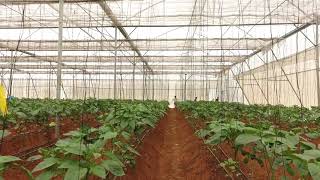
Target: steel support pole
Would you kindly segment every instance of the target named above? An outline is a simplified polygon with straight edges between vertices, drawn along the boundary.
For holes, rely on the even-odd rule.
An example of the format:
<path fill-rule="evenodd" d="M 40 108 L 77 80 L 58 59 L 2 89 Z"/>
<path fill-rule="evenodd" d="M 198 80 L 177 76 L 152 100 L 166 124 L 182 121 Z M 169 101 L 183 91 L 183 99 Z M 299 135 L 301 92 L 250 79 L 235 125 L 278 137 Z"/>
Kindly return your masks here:
<path fill-rule="evenodd" d="M 117 78 L 116 80 L 117 76 L 117 48 L 118 50 L 117 39 L 118 39 L 117 34 L 118 29 L 119 28 L 115 27 L 115 50 L 114 65 L 114 88 L 113 86 L 114 90 L 113 88 L 114 94 L 114 99 L 117 99 Z"/>
<path fill-rule="evenodd" d="M 317 15 L 316 22 L 316 48 L 315 46 L 316 52 L 316 71 L 317 87 L 317 105 L 320 106 L 320 85 L 319 68 L 319 49 L 320 51 L 319 46 L 319 18 Z"/>
<path fill-rule="evenodd" d="M 132 98 L 134 101 L 135 97 L 135 76 L 136 62 L 135 53 L 134 51 L 134 56 L 133 69 L 132 84 Z"/>
<path fill-rule="evenodd" d="M 64 0 L 59 0 L 59 26 L 58 45 L 58 53 L 57 72 L 57 84 L 56 95 L 56 99 L 61 99 L 61 91 L 62 77 L 61 73 L 62 65 L 62 51 L 63 25 L 63 16 Z M 60 136 L 60 127 L 59 116 L 57 115 L 56 119 L 55 134 L 56 138 L 59 138 Z"/>
<path fill-rule="evenodd" d="M 221 71 L 220 76 L 220 101 L 224 101 L 223 94 L 223 75 Z"/>
<path fill-rule="evenodd" d="M 31 76 L 29 73 L 27 84 L 27 98 L 30 98 L 30 82 Z"/>
<path fill-rule="evenodd" d="M 229 78 L 230 74 L 228 70 L 227 72 L 228 74 L 226 76 L 226 94 L 227 102 L 231 101 L 230 100 L 230 98 L 229 95 L 230 97 L 229 90 L 229 85 L 230 87 L 229 82 Z"/>
<path fill-rule="evenodd" d="M 185 74 L 184 88 L 184 101 L 186 101 L 187 97 L 186 99 L 186 95 L 187 81 L 187 74 Z"/>
<path fill-rule="evenodd" d="M 143 63 L 143 75 L 142 82 L 143 80 L 142 84 L 142 88 L 143 90 L 142 94 L 143 98 L 142 96 L 144 102 L 145 98 L 145 66 Z"/>
<path fill-rule="evenodd" d="M 11 96 L 12 95 L 12 91 L 13 79 L 13 74 L 14 64 L 13 60 L 14 62 L 13 55 L 13 51 L 11 51 L 11 59 L 10 72 L 9 83 L 8 96 Z"/>
<path fill-rule="evenodd" d="M 154 78 L 154 74 L 152 74 L 152 100 L 155 100 L 155 89 Z"/>

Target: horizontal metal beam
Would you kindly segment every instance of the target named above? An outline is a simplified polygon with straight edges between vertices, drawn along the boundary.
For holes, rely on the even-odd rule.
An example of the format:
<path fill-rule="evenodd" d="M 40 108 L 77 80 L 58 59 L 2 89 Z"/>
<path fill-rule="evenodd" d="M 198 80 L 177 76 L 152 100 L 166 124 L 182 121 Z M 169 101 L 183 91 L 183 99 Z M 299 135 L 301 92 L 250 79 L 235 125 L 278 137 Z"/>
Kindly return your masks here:
<path fill-rule="evenodd" d="M 221 56 L 145 56 L 145 57 L 150 64 L 167 63 L 187 62 L 190 63 L 195 62 L 193 63 L 201 62 L 205 64 L 207 62 L 230 62 L 234 63 L 239 62 L 246 56 L 224 56 L 222 59 Z M 73 63 L 78 62 L 98 62 L 96 63 L 103 62 L 114 62 L 114 57 L 112 56 L 63 56 L 63 61 L 64 63 L 73 62 Z M 17 56 L 19 57 L 15 57 L 17 62 L 53 62 L 53 63 L 57 62 L 58 58 L 55 56 L 40 56 L 36 57 L 28 56 Z M 117 61 L 121 62 L 125 62 L 132 61 L 135 59 L 140 58 L 136 56 L 118 56 Z M 0 62 L 11 62 L 11 57 L 9 56 L 0 56 Z"/>
<path fill-rule="evenodd" d="M 46 4 L 59 3 L 59 0 L 4 0 L 4 4 L 12 5 L 27 4 Z M 64 0 L 64 3 L 92 3 L 100 1 L 101 0 Z M 122 1 L 120 0 L 107 0 L 110 1 Z M 131 0 L 134 1 L 140 1 L 138 0 Z"/>
<path fill-rule="evenodd" d="M 229 38 L 223 39 L 219 38 L 197 39 L 194 38 L 190 39 L 132 39 L 131 41 L 135 43 L 139 48 L 139 50 L 148 51 L 168 51 L 191 50 L 255 50 L 264 45 L 272 41 L 272 39 L 268 38 L 251 38 L 245 39 Z M 0 40 L 0 43 L 3 47 L 0 46 L 0 50 L 6 50 L 7 48 L 11 49 L 19 45 L 19 50 L 30 51 L 58 51 L 58 42 L 55 40 Z M 63 51 L 84 51 L 88 50 L 95 51 L 114 51 L 114 40 L 63 40 Z M 132 49 L 130 44 L 128 40 L 121 39 L 123 40 L 118 40 L 118 43 L 121 44 L 118 48 L 119 51 L 128 51 Z M 186 43 L 191 43 L 191 46 L 185 46 Z M 235 42 L 239 45 L 234 46 Z M 273 39 L 277 41 L 277 38 Z"/>
<path fill-rule="evenodd" d="M 127 28 L 142 28 L 142 27 L 146 28 L 150 27 L 151 28 L 163 28 L 168 27 L 172 28 L 191 27 L 233 27 L 254 26 L 270 26 L 270 23 L 259 23 L 257 24 L 253 23 L 221 24 L 190 24 L 186 23 L 184 24 L 172 24 L 168 25 L 164 24 L 162 25 L 142 24 L 122 25 L 122 27 Z M 49 29 L 58 28 L 58 26 L 56 22 L 47 20 L 41 20 L 41 23 L 36 21 L 27 20 L 24 22 L 24 26 L 23 29 Z M 104 24 L 93 24 L 95 23 L 90 24 L 81 22 L 76 23 L 78 24 L 72 23 L 67 23 L 67 21 L 64 25 L 64 28 L 109 28 L 114 27 L 114 25 L 110 24 L 102 23 Z M 21 22 L 17 21 L 16 23 L 15 21 L 11 22 L 10 19 L 6 19 L 0 18 L 0 29 L 22 29 Z M 291 23 L 272 23 L 271 25 L 277 26 L 280 25 L 296 25 L 303 24 L 303 22 L 297 22 Z"/>
<path fill-rule="evenodd" d="M 161 69 L 170 70 L 204 70 L 208 69 L 210 70 L 217 69 L 221 69 L 229 67 L 231 65 L 150 65 L 151 68 L 157 70 Z M 101 71 L 106 70 L 111 70 L 114 68 L 113 65 L 102 65 L 96 64 L 98 65 L 70 65 L 62 66 L 62 69 L 84 69 L 88 71 L 91 70 Z M 56 66 L 44 65 L 15 65 L 16 70 L 17 69 L 56 69 Z M 119 64 L 117 67 L 119 72 L 121 72 L 121 70 L 125 71 L 133 69 L 133 65 L 123 65 Z M 0 68 L 6 69 L 10 69 L 12 65 L 9 64 L 5 65 L 0 65 Z"/>
<path fill-rule="evenodd" d="M 155 70 L 154 73 L 154 75 L 179 75 L 183 74 L 196 75 L 215 75 L 220 73 L 221 72 L 220 70 L 196 71 L 182 71 L 176 70 L 172 71 L 164 70 L 163 71 L 159 70 Z M 62 70 L 62 75 L 84 74 L 97 75 L 113 75 L 114 73 L 113 71 L 99 72 L 89 71 L 88 73 L 78 72 L 80 71 L 66 70 Z M 39 71 L 34 71 L 30 72 L 31 75 L 44 75 L 52 73 L 55 74 L 55 73 L 45 70 L 37 70 Z M 14 74 L 30 74 L 27 72 L 23 69 L 21 70 L 19 69 L 18 71 L 14 70 Z M 132 72 L 119 72 L 116 74 L 121 75 L 119 74 L 126 75 L 130 75 L 134 73 Z M 3 69 L 2 71 L 0 67 L 0 71 L 5 74 L 6 74 L 10 73 L 10 69 Z M 140 72 L 140 71 L 135 73 L 136 75 L 139 74 L 141 75 L 144 72 Z"/>

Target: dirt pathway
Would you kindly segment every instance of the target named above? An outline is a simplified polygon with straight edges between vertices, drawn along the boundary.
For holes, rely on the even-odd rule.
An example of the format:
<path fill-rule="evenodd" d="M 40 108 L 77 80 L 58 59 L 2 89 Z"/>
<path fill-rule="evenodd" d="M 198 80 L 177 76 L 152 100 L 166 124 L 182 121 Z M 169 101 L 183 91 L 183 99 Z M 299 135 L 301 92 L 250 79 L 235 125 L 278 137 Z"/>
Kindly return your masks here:
<path fill-rule="evenodd" d="M 195 136 L 193 130 L 184 118 L 183 114 L 178 111 L 172 109 L 168 111 L 167 116 L 162 119 L 157 126 L 157 127 L 151 131 L 144 140 L 140 150 L 141 156 L 137 158 L 137 162 L 136 167 L 128 171 L 126 177 L 119 178 L 123 180 L 168 180 L 176 179 L 183 180 L 213 180 L 227 179 L 223 170 L 209 152 L 201 140 Z"/>

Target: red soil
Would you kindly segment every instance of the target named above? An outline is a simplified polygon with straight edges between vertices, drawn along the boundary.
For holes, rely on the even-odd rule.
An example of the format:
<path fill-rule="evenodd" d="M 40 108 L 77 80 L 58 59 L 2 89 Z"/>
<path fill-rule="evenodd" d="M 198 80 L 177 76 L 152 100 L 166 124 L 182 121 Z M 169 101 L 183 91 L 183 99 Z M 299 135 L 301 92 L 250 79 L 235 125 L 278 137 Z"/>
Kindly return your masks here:
<path fill-rule="evenodd" d="M 54 128 L 47 130 L 39 130 L 35 129 L 28 129 L 28 131 L 21 135 L 10 136 L 6 137 L 1 150 L 1 155 L 15 155 L 22 156 L 25 152 L 29 152 L 32 150 L 36 150 L 40 147 L 49 143 L 56 143 Z M 6 170 L 3 176 L 5 180 L 28 180 L 27 174 L 17 167 L 13 167 Z M 60 131 L 62 135 L 63 134 L 76 129 L 80 127 L 80 121 L 76 121 L 69 119 L 62 119 L 61 122 L 61 127 Z M 89 126 L 94 127 L 100 126 L 93 116 L 85 116 L 83 119 L 83 123 Z M 22 163 L 27 169 L 32 170 L 40 161 L 34 162 L 23 161 Z M 35 152 L 29 155 L 34 155 L 38 153 Z M 38 174 L 33 174 L 36 175 Z"/>
<path fill-rule="evenodd" d="M 192 128 L 186 121 L 182 113 L 171 108 L 168 113 L 150 133 L 145 139 L 139 150 L 141 155 L 136 160 L 136 167 L 128 170 L 127 175 L 119 179 L 124 180 L 150 180 L 159 179 L 168 180 L 172 179 L 191 180 L 213 180 L 228 179 L 224 170 L 220 167 L 218 162 L 215 160 L 201 140 L 195 136 Z"/>
<path fill-rule="evenodd" d="M 18 155 L 18 156 L 27 151 L 35 148 L 49 143 L 53 143 L 56 141 L 55 136 L 55 132 L 54 127 L 50 128 L 42 127 L 38 125 L 29 123 L 28 128 L 24 132 L 20 132 L 20 134 L 13 133 L 8 136 L 4 138 L 3 142 L 0 146 L 1 147 L 0 154 L 3 155 Z M 80 121 L 77 121 L 66 118 L 61 120 L 61 126 L 60 130 L 61 134 L 74 130 L 80 127 Z M 84 119 L 84 123 L 95 127 L 100 124 L 91 116 L 85 116 Z"/>

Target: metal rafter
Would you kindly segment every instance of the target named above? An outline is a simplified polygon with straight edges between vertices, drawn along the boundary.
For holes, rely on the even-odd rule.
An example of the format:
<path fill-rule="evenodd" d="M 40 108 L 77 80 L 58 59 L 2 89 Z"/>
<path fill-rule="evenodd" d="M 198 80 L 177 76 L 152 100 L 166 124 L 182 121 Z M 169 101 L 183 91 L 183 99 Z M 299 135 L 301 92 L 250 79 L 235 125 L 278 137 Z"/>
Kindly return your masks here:
<path fill-rule="evenodd" d="M 209 63 L 212 62 L 221 62 L 221 56 L 191 56 L 193 57 L 187 56 L 146 56 L 144 57 L 148 59 L 150 64 L 172 63 L 176 63 L 178 62 L 183 63 L 187 63 L 184 65 L 188 66 L 188 63 L 195 62 L 201 62 L 204 60 Z M 82 62 L 82 63 L 86 62 L 90 63 L 91 62 L 99 63 L 108 62 L 114 62 L 114 57 L 112 56 L 63 56 L 63 61 L 65 64 L 68 63 Z M 56 63 L 57 61 L 57 57 L 55 56 L 18 56 L 20 57 L 15 57 L 17 58 L 17 62 L 30 62 L 34 63 L 49 62 Z M 224 56 L 222 63 L 223 62 L 227 62 L 236 63 L 241 61 L 246 56 Z M 134 61 L 135 58 L 139 58 L 136 56 L 118 56 L 117 60 L 120 62 L 123 61 Z M 12 61 L 10 56 L 0 56 L 0 62 L 4 62 L 8 63 Z"/>
<path fill-rule="evenodd" d="M 147 61 L 146 61 L 138 48 L 135 44 L 135 43 L 131 41 L 131 39 L 129 35 L 122 25 L 117 19 L 117 18 L 109 7 L 106 3 L 105 1 L 100 0 L 98 3 L 103 10 L 110 19 L 112 22 L 115 28 L 117 28 L 125 38 L 126 39 L 127 39 L 129 44 L 130 44 L 132 50 L 136 52 L 142 62 L 146 65 L 147 69 L 149 69 L 152 73 L 152 70 L 149 65 Z"/>

